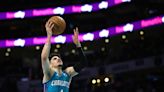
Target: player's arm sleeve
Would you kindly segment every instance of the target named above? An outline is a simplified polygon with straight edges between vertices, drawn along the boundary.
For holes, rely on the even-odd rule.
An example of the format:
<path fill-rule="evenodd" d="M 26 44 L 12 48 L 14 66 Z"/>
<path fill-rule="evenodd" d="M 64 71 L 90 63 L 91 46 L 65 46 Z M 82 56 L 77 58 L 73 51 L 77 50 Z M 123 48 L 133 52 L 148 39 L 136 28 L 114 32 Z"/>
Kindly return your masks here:
<path fill-rule="evenodd" d="M 87 59 L 84 53 L 83 52 L 82 48 L 81 47 L 77 47 L 78 55 L 79 60 L 80 58 L 80 62 L 76 63 L 74 66 L 68 67 L 67 67 L 65 71 L 72 77 L 78 74 L 78 72 L 79 72 L 85 67 L 88 65 Z"/>
<path fill-rule="evenodd" d="M 80 72 L 84 67 L 88 66 L 87 58 L 86 57 L 83 51 L 82 47 L 77 47 L 78 55 L 78 56 L 80 60 L 81 61 L 77 63 L 73 66 L 75 71 L 78 72 Z"/>

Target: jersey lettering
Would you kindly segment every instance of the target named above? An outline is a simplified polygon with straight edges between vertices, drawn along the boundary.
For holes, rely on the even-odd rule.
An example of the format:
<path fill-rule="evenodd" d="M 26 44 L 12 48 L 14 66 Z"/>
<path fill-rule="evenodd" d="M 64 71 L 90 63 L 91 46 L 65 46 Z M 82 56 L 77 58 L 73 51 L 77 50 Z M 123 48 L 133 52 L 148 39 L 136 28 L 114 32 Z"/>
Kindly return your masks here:
<path fill-rule="evenodd" d="M 54 80 L 51 82 L 51 86 L 64 86 L 68 88 L 69 88 L 69 82 L 60 80 Z"/>

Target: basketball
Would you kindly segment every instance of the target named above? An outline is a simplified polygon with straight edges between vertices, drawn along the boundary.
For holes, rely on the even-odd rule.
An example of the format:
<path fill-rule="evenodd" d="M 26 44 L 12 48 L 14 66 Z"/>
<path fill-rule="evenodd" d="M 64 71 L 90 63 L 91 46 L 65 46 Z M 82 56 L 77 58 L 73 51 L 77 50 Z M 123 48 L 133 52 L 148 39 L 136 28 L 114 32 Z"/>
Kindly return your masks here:
<path fill-rule="evenodd" d="M 50 17 L 48 21 L 55 23 L 54 24 L 54 28 L 53 26 L 52 32 L 54 35 L 58 35 L 64 32 L 66 27 L 66 23 L 64 19 L 62 17 L 58 16 L 54 16 Z"/>

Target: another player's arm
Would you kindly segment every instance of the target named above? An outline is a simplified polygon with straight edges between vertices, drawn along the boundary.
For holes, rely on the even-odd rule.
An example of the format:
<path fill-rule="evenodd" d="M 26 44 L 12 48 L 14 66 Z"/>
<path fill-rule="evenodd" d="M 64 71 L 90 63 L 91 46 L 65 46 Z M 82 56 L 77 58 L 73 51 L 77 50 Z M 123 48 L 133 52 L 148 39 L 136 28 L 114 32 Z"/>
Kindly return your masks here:
<path fill-rule="evenodd" d="M 72 77 L 78 74 L 79 71 L 80 73 L 81 69 L 82 69 L 88 65 L 88 64 L 85 54 L 83 52 L 80 41 L 79 42 L 78 35 L 79 35 L 78 28 L 74 29 L 74 34 L 72 38 L 75 45 L 76 45 L 78 53 L 79 59 L 80 57 L 80 62 L 75 64 L 76 65 L 66 68 L 66 72 L 72 76 Z"/>
<path fill-rule="evenodd" d="M 51 39 L 52 33 L 52 29 L 54 25 L 50 22 L 47 22 L 45 26 L 46 28 L 47 33 L 47 37 L 46 41 L 42 50 L 41 57 L 41 61 L 42 65 L 43 73 L 45 76 L 48 75 L 50 75 L 50 71 L 49 60 L 48 58 L 49 56 L 51 45 Z"/>

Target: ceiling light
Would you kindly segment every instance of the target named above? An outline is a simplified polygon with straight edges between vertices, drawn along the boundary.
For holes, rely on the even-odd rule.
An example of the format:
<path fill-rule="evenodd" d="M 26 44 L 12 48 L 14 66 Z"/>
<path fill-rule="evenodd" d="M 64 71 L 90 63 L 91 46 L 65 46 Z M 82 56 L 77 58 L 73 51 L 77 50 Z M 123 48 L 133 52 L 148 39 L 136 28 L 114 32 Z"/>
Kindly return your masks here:
<path fill-rule="evenodd" d="M 56 48 L 60 48 L 60 45 L 58 44 L 57 43 Z"/>
<path fill-rule="evenodd" d="M 105 39 L 105 43 L 109 43 L 109 39 Z"/>
<path fill-rule="evenodd" d="M 36 50 L 39 50 L 40 48 L 40 46 L 36 46 Z"/>
<path fill-rule="evenodd" d="M 126 35 L 122 35 L 122 39 L 126 39 Z"/>
<path fill-rule="evenodd" d="M 5 56 L 9 56 L 9 53 L 7 52 L 6 51 Z"/>
<path fill-rule="evenodd" d="M 97 83 L 100 83 L 102 81 L 99 79 L 97 79 Z"/>
<path fill-rule="evenodd" d="M 94 78 L 92 81 L 92 84 L 96 84 L 96 80 Z"/>
<path fill-rule="evenodd" d="M 88 49 L 85 45 L 84 48 L 84 50 L 87 50 Z"/>
<path fill-rule="evenodd" d="M 7 52 L 11 52 L 11 48 L 7 48 Z"/>
<path fill-rule="evenodd" d="M 54 49 L 54 52 L 58 52 L 58 49 Z"/>
<path fill-rule="evenodd" d="M 142 31 L 140 31 L 140 35 L 144 35 L 144 32 Z"/>
<path fill-rule="evenodd" d="M 104 82 L 109 82 L 109 78 L 107 77 L 105 77 L 104 80 Z"/>
<path fill-rule="evenodd" d="M 103 47 L 102 46 L 101 51 L 105 51 L 105 48 Z"/>
<path fill-rule="evenodd" d="M 75 53 L 75 49 L 71 49 L 73 50 L 70 52 Z"/>

